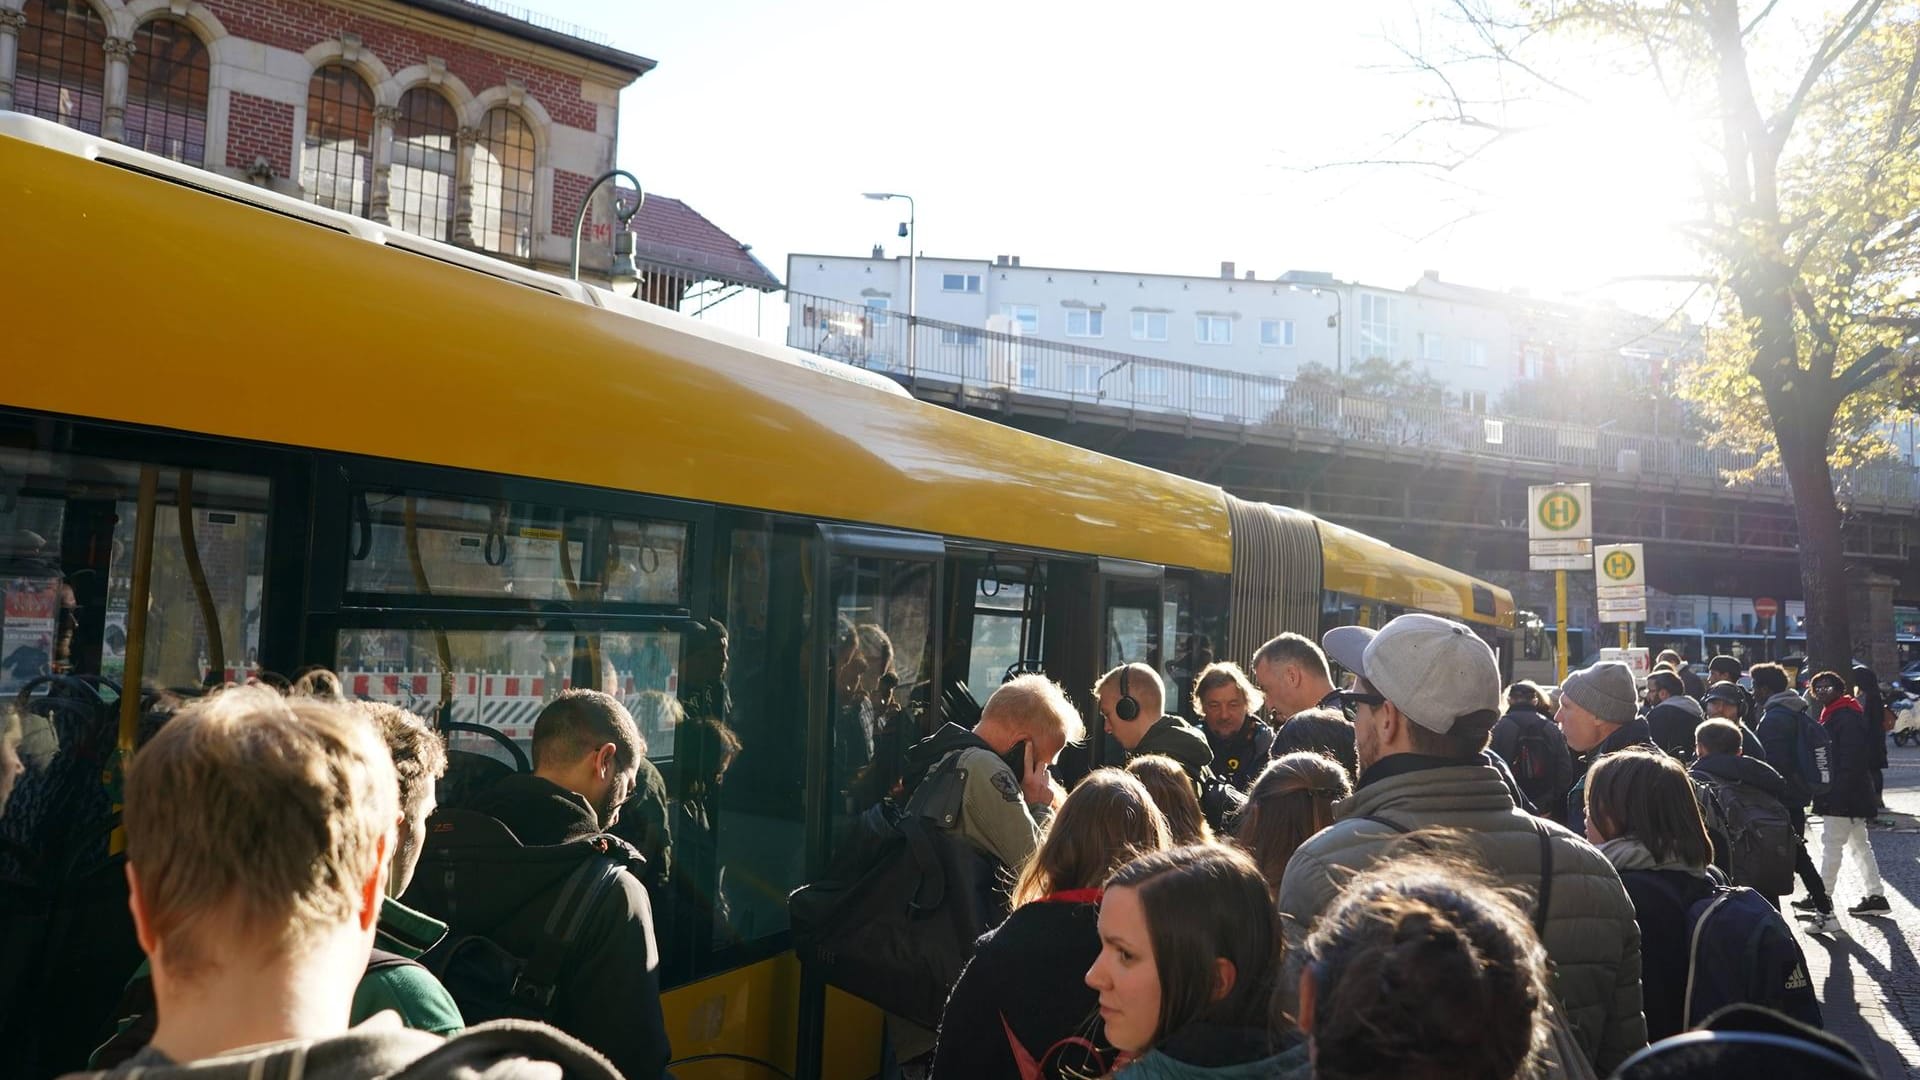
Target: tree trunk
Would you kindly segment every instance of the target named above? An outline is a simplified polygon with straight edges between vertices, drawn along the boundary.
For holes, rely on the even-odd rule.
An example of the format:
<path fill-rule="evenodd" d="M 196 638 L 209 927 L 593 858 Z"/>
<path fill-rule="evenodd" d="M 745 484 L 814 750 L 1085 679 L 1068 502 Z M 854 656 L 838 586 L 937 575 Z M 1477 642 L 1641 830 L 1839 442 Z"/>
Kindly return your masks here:
<path fill-rule="evenodd" d="M 1827 452 L 1830 416 L 1822 417 L 1818 402 L 1806 394 L 1788 393 L 1770 403 L 1783 466 L 1789 481 L 1799 537 L 1799 567 L 1806 608 L 1808 671 L 1848 670 L 1852 652 L 1840 510 L 1835 496 Z"/>

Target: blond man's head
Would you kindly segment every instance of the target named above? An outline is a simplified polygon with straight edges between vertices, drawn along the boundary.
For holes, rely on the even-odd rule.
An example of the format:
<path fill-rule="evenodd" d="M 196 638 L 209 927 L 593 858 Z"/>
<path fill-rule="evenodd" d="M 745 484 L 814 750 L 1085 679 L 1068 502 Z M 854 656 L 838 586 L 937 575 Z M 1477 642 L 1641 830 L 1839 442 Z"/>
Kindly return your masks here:
<path fill-rule="evenodd" d="M 1008 681 L 996 689 L 982 708 L 981 726 L 988 730 L 1002 729 L 1014 733 L 1009 742 L 1029 739 L 1043 760 L 1051 761 L 1066 745 L 1079 745 L 1085 739 L 1085 724 L 1060 685 L 1039 674 L 1025 674 Z"/>
<path fill-rule="evenodd" d="M 286 698 L 265 687 L 247 686 L 224 691 L 181 710 L 137 753 L 127 772 L 124 814 L 136 906 L 143 917 L 142 943 L 172 979 L 193 980 L 213 965 L 220 947 L 272 956 L 298 956 L 357 918 L 368 928 L 367 910 L 376 907 L 383 864 L 393 848 L 399 802 L 394 763 L 376 728 L 354 707 L 310 698 Z"/>

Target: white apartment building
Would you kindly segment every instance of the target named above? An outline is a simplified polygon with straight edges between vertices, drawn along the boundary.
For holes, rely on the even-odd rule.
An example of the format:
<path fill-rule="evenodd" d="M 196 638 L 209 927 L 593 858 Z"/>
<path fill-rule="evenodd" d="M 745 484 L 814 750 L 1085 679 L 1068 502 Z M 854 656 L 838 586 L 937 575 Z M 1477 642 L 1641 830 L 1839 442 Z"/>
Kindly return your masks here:
<path fill-rule="evenodd" d="M 1559 365 L 1596 361 L 1633 363 L 1648 371 L 1684 346 L 1678 335 L 1652 333 L 1652 322 L 1609 307 L 1584 308 L 1447 283 L 1431 270 L 1410 288 L 1396 289 L 1343 281 L 1321 272 L 1291 271 L 1266 280 L 1224 261 L 1217 277 L 1022 265 L 1019 256 L 961 259 L 922 256 L 917 261 L 917 314 L 924 319 L 1007 332 L 1051 342 L 1244 374 L 1292 379 L 1309 363 L 1331 370 L 1349 370 L 1364 358 L 1410 362 L 1445 385 L 1450 403 L 1484 412 L 1515 384 L 1547 375 Z M 869 308 L 877 324 L 908 309 L 909 259 L 875 250 L 869 258 L 795 253 L 787 263 L 793 326 L 805 327 L 816 297 Z M 944 332 L 957 340 L 925 343 L 921 348 L 971 347 L 961 332 Z M 1069 363 L 1069 378 L 1084 381 L 1101 365 Z"/>

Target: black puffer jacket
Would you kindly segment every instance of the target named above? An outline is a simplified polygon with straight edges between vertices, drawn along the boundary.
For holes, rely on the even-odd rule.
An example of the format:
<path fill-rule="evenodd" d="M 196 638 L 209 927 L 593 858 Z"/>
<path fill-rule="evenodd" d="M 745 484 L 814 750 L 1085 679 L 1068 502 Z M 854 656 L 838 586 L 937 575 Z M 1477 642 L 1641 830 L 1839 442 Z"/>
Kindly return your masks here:
<path fill-rule="evenodd" d="M 591 909 L 561 971 L 553 1006 L 552 1024 L 604 1054 L 628 1080 L 655 1080 L 662 1077 L 671 1055 L 659 998 L 658 955 L 648 892 L 634 873 L 624 867 Z M 516 859 L 511 846 L 460 855 L 460 866 L 498 865 L 500 872 L 456 876 L 458 895 L 445 895 L 436 868 L 436 834 L 430 829 L 422 865 L 403 901 L 449 924 L 453 935 L 481 933 L 518 958 L 531 956 L 575 862 Z M 500 781 L 475 798 L 471 808 L 504 824 L 522 847 L 559 845 L 601 832 L 596 814 L 582 796 L 532 774 L 517 774 Z"/>
<path fill-rule="evenodd" d="M 1857 818 L 1873 818 L 1877 811 L 1877 800 L 1872 783 L 1873 742 L 1877 738 L 1884 744 L 1884 735 L 1877 724 L 1870 727 L 1857 701 L 1849 696 L 1843 696 L 1825 708 L 1819 719 L 1831 738 L 1832 783 L 1828 792 L 1813 799 L 1813 810 L 1818 815 Z"/>

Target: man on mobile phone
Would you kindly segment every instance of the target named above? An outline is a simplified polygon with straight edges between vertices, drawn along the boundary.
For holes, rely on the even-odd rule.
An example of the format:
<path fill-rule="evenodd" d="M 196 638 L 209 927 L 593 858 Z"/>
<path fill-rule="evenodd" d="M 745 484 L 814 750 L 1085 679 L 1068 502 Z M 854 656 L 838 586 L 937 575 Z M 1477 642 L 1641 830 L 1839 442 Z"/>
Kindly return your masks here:
<path fill-rule="evenodd" d="M 946 826 L 976 849 L 1008 867 L 1019 867 L 1036 846 L 1042 823 L 1065 798 L 1065 792 L 1048 771 L 1066 745 L 1081 743 L 1085 735 L 1083 722 L 1059 685 L 1036 673 L 1017 677 L 999 687 L 981 709 L 981 718 L 971 731 L 949 723 L 911 748 L 906 755 L 906 777 L 909 790 L 930 774 L 952 771 L 965 775 L 956 821 Z"/>

